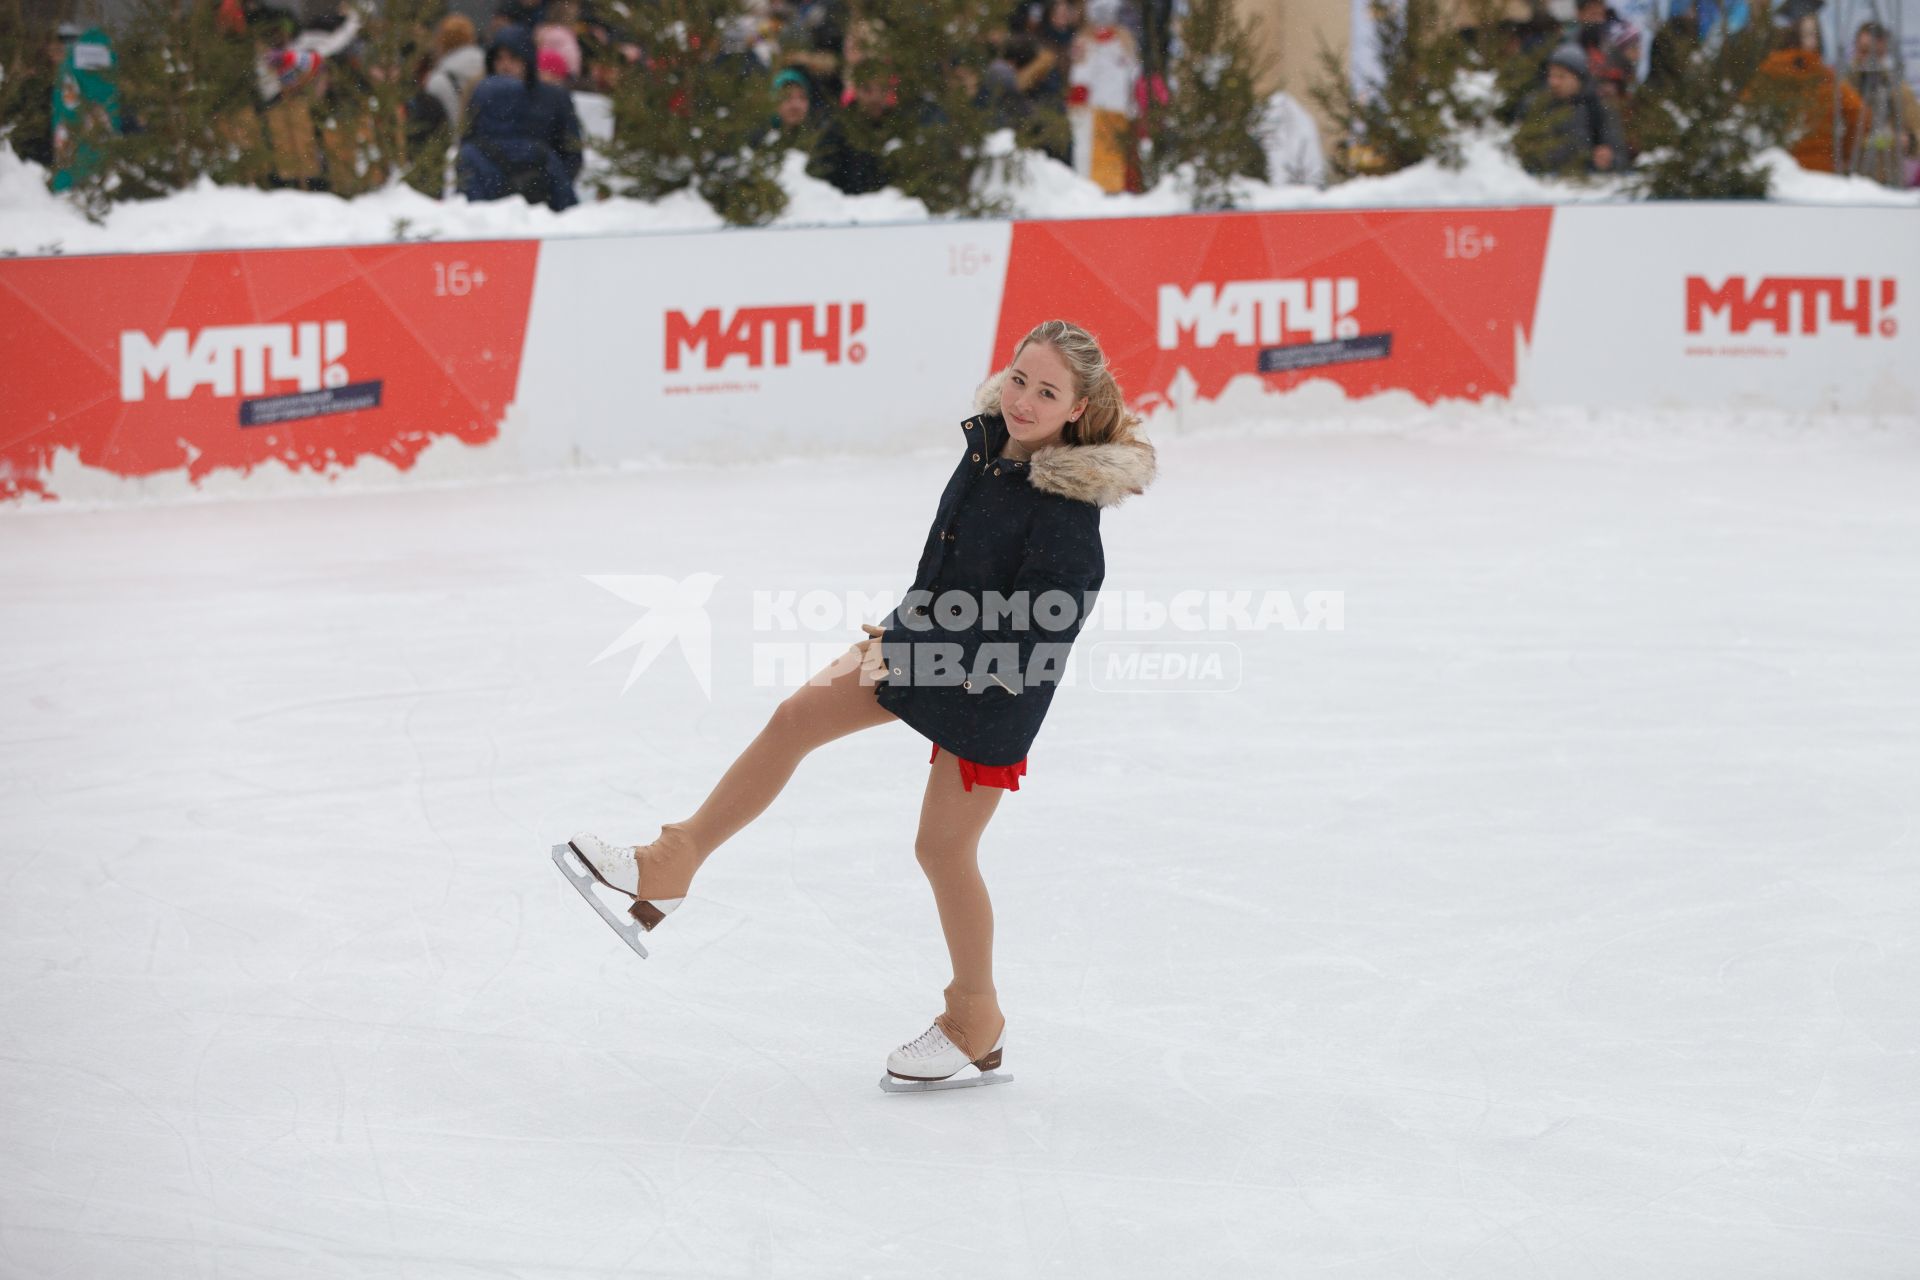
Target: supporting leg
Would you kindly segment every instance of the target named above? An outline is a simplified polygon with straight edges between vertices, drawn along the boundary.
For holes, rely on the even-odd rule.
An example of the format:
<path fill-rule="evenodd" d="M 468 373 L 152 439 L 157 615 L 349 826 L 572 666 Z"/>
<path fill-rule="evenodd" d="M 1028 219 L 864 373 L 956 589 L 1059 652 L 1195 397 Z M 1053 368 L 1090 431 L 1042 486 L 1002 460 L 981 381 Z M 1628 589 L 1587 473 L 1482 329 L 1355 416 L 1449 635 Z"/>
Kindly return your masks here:
<path fill-rule="evenodd" d="M 956 755 L 942 750 L 930 766 L 915 845 L 916 856 L 932 886 L 953 969 L 953 980 L 945 990 L 947 1009 L 937 1020 L 949 1038 L 973 1060 L 982 1057 L 994 1044 L 1004 1026 L 994 987 L 992 965 L 993 921 L 991 903 L 978 864 L 978 843 L 999 803 L 1003 789 L 978 785 L 970 791 L 963 789 Z"/>

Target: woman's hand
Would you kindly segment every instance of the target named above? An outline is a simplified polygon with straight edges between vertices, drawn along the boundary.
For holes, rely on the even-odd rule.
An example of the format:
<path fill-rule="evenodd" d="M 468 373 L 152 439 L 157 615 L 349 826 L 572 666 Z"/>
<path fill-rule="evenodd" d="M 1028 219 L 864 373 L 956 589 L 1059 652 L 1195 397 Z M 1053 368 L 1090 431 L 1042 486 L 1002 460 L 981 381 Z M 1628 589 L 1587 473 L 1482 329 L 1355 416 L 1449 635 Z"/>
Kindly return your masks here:
<path fill-rule="evenodd" d="M 867 632 L 868 638 L 856 642 L 854 648 L 861 654 L 860 665 L 862 684 L 872 684 L 888 675 L 886 659 L 882 648 L 881 637 L 885 634 L 883 628 L 862 622 L 862 629 Z"/>

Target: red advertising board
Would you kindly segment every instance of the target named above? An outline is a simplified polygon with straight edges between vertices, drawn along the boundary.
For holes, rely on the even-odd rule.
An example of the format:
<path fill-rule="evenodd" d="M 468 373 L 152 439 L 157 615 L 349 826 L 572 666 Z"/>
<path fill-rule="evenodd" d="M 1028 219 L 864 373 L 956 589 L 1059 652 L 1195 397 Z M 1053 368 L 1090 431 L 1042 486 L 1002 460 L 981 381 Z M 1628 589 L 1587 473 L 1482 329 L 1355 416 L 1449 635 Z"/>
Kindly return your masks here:
<path fill-rule="evenodd" d="M 1314 378 L 1330 379 L 1355 396 L 1388 390 L 1408 391 L 1425 401 L 1510 394 L 1516 374 L 1516 337 L 1530 337 L 1552 211 L 1531 208 L 1511 210 L 1234 214 L 1016 224 L 995 352 L 999 361 L 1034 324 L 1056 317 L 1072 319 L 1098 334 L 1127 393 L 1138 402 L 1167 394 L 1182 367 L 1193 377 L 1198 398 L 1214 398 L 1234 376 L 1255 376 L 1277 390 Z"/>
<path fill-rule="evenodd" d="M 257 473 L 268 484 L 288 469 L 341 477 L 371 458 L 410 473 L 433 442 L 501 448 L 426 462 L 476 471 L 864 449 L 932 435 L 1037 322 L 1066 317 L 1097 333 L 1136 409 L 1178 408 L 1182 426 L 1288 410 L 1242 397 L 1325 380 L 1357 399 L 1377 394 L 1592 407 L 1728 407 L 1911 414 L 1920 402 L 1920 326 L 1900 323 L 1920 278 L 1909 209 L 1675 205 L 1266 212 L 521 241 L 0 260 L 0 500 L 126 494 L 123 478 Z"/>
<path fill-rule="evenodd" d="M 193 481 L 218 468 L 248 471 L 269 460 L 319 472 L 376 456 L 405 470 L 436 436 L 478 444 L 494 438 L 515 390 L 539 245 L 529 241 L 25 260 L 0 263 L 0 327 L 15 338 L 0 349 L 0 383 L 7 387 L 6 434 L 0 441 L 0 499 L 47 493 L 45 477 L 57 450 L 71 450 L 88 466 L 127 478 L 183 470 Z"/>

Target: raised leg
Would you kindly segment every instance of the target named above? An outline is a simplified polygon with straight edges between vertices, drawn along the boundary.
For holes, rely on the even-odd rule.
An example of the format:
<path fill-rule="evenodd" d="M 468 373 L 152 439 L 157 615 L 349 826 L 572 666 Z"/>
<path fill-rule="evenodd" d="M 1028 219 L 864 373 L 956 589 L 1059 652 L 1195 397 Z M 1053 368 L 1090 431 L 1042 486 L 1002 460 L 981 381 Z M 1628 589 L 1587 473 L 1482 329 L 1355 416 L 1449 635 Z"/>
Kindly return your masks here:
<path fill-rule="evenodd" d="M 691 818 L 664 824 L 659 840 L 640 849 L 642 897 L 668 899 L 684 896 L 695 872 L 709 855 L 764 811 L 785 786 L 804 757 L 814 749 L 840 737 L 896 719 L 878 702 L 874 685 L 863 680 L 856 649 L 851 648 L 779 704 L 764 728 L 737 758 Z"/>

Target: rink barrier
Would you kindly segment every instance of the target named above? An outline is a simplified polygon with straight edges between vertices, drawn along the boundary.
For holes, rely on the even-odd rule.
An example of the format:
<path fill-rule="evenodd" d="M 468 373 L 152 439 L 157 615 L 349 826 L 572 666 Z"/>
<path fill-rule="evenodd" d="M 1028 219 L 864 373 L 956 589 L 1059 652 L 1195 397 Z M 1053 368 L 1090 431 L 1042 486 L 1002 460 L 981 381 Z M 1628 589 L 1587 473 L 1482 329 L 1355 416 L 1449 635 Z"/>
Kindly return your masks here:
<path fill-rule="evenodd" d="M 1290 392 L 1323 382 L 1360 404 L 1375 396 L 1613 409 L 1759 409 L 1899 415 L 1920 413 L 1920 341 L 1902 313 L 1920 282 L 1920 219 L 1905 209 L 1668 204 L 1253 213 L 637 235 L 626 237 L 0 260 L 0 314 L 14 340 L 0 349 L 6 429 L 0 448 L 0 499 L 152 497 L 470 476 L 538 473 L 573 467 L 896 451 L 944 441 L 978 384 L 1035 322 L 1065 315 L 1099 333 L 1132 399 L 1160 431 L 1286 413 Z"/>

